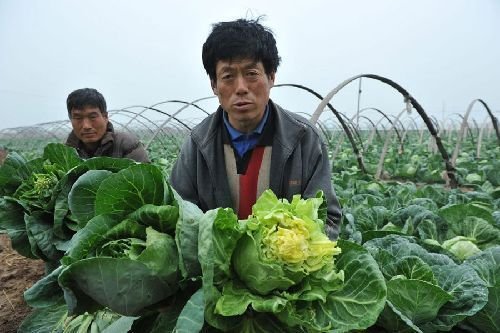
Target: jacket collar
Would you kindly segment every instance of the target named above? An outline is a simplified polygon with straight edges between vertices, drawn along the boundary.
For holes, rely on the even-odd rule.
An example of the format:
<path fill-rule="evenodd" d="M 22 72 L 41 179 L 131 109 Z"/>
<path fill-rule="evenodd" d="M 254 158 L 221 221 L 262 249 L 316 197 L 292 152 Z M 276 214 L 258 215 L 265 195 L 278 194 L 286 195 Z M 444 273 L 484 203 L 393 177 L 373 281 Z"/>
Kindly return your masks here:
<path fill-rule="evenodd" d="M 269 100 L 269 104 L 270 111 L 274 113 L 275 117 L 275 127 L 276 133 L 274 139 L 277 140 L 284 150 L 291 152 L 300 140 L 305 130 L 305 125 L 301 123 L 291 116 L 289 112 L 285 110 L 271 100 Z M 223 123 L 223 109 L 219 106 L 217 110 L 213 115 L 208 117 L 198 126 L 191 132 L 192 138 L 199 148 L 204 153 L 210 153 L 214 137 L 221 130 Z"/>

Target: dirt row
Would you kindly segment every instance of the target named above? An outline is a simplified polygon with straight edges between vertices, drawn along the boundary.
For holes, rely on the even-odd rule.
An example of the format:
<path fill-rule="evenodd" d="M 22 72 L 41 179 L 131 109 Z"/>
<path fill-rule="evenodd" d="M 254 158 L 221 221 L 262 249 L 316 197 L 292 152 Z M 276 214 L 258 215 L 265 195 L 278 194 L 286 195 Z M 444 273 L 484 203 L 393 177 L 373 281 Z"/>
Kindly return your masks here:
<path fill-rule="evenodd" d="M 44 275 L 44 261 L 28 259 L 18 254 L 12 249 L 10 240 L 7 235 L 1 234 L 0 237 L 0 333 L 15 333 L 17 329 L 24 318 L 30 313 L 31 309 L 25 302 L 23 298 L 24 291 L 30 287 Z"/>

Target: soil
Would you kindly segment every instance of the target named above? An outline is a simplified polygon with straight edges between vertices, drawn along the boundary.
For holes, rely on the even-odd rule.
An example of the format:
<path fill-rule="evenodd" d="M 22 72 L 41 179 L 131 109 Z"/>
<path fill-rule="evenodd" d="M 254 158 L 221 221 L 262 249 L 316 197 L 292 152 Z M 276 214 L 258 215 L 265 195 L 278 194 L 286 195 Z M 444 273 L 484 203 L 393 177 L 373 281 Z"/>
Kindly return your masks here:
<path fill-rule="evenodd" d="M 31 308 L 25 302 L 23 298 L 24 291 L 30 287 L 44 275 L 44 262 L 41 260 L 35 260 L 26 258 L 20 255 L 12 249 L 8 236 L 4 234 L 0 236 L 0 329 L 0 333 L 15 333 L 23 319 L 31 312 Z"/>
<path fill-rule="evenodd" d="M 5 159 L 7 155 L 7 151 L 4 148 L 0 147 L 0 165 L 2 164 Z"/>

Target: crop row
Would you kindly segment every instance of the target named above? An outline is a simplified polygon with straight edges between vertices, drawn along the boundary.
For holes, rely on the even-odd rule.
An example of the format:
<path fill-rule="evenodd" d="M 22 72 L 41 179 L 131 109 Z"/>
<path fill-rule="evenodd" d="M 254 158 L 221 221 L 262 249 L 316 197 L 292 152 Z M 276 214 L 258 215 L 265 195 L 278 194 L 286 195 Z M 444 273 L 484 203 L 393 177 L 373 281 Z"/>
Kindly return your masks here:
<path fill-rule="evenodd" d="M 496 332 L 500 329 L 500 179 L 498 171 L 498 147 L 491 146 L 481 163 L 473 156 L 463 153 L 457 161 L 457 169 L 462 168 L 467 189 L 448 189 L 442 183 L 426 184 L 398 180 L 378 180 L 349 163 L 350 157 L 338 155 L 332 175 L 336 191 L 343 208 L 344 216 L 339 242 L 327 241 L 322 228 L 324 221 L 321 192 L 317 198 L 280 200 L 267 191 L 257 202 L 248 220 L 238 220 L 231 210 L 222 208 L 203 213 L 195 206 L 181 199 L 168 185 L 169 160 L 156 159 L 154 164 L 139 164 L 128 160 L 103 157 L 81 160 L 74 150 L 61 144 L 48 144 L 41 156 L 28 159 L 12 151 L 0 168 L 0 231 L 8 234 L 15 250 L 27 257 L 46 261 L 47 275 L 25 293 L 25 299 L 35 310 L 21 325 L 19 332 L 180 332 L 211 331 L 294 332 L 315 331 L 432 332 L 443 331 Z M 393 153 L 399 160 L 391 163 L 410 163 L 419 170 L 432 165 L 416 147 Z M 387 173 L 399 170 L 387 163 Z"/>

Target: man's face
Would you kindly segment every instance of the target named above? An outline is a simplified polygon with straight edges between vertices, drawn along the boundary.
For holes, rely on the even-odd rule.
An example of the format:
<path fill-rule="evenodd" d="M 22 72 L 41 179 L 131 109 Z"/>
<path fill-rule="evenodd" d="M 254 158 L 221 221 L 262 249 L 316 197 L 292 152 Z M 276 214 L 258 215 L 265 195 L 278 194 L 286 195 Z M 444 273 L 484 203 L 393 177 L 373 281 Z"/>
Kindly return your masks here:
<path fill-rule="evenodd" d="M 239 59 L 230 61 L 219 60 L 216 65 L 216 82 L 212 81 L 212 87 L 214 94 L 218 96 L 219 102 L 222 107 L 228 114 L 229 121 L 233 127 L 242 132 L 248 133 L 255 129 L 262 118 L 267 104 L 269 100 L 270 90 L 274 83 L 275 73 L 272 73 L 268 76 L 261 61 L 256 62 L 249 59 Z"/>
<path fill-rule="evenodd" d="M 71 109 L 71 121 L 74 133 L 87 147 L 93 147 L 99 142 L 106 132 L 108 121 L 107 114 L 103 115 L 98 107 L 87 106 L 82 109 Z"/>

